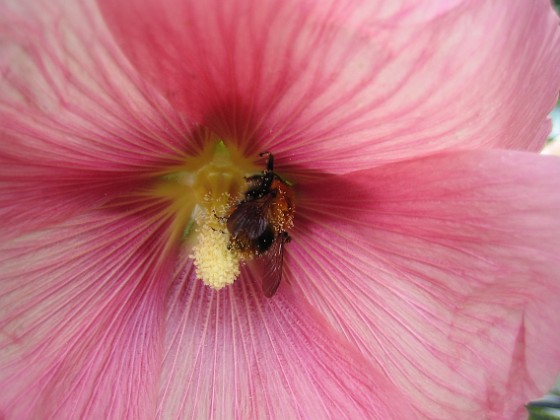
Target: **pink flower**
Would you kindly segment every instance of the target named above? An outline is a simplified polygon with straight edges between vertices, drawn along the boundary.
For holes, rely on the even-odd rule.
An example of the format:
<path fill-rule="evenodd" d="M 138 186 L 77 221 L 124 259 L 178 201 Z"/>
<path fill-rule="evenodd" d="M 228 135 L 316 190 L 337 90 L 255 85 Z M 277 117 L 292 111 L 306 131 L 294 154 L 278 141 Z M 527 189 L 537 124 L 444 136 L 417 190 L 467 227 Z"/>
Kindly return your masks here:
<path fill-rule="evenodd" d="M 524 418 L 524 404 L 546 392 L 560 369 L 559 255 L 560 165 L 557 158 L 537 155 L 550 127 L 546 119 L 560 87 L 560 28 L 548 1 L 443 1 L 183 0 L 87 1 L 5 1 L 0 8 L 0 119 L 1 233 L 0 274 L 0 418 L 198 418 Z M 231 175 L 233 189 L 238 187 L 237 168 L 263 169 L 258 152 L 273 152 L 277 172 L 295 185 L 296 216 L 284 257 L 284 279 L 273 299 L 264 298 L 254 264 L 241 264 L 241 274 L 233 284 L 216 291 L 199 281 L 202 256 L 194 267 L 193 258 L 204 225 L 220 236 L 219 217 L 201 220 L 193 208 L 210 214 L 218 208 L 211 191 Z M 220 166 L 211 154 L 219 140 L 228 148 L 226 166 Z"/>

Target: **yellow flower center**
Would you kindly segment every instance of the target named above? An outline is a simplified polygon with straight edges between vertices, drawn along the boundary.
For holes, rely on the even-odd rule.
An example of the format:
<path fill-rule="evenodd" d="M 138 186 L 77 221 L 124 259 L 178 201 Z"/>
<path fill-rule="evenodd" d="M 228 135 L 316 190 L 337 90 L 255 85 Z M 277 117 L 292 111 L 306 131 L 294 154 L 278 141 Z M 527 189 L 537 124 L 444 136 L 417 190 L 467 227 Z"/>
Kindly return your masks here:
<path fill-rule="evenodd" d="M 239 274 L 239 267 L 245 257 L 230 244 L 231 236 L 226 226 L 228 211 L 242 198 L 247 186 L 245 177 L 259 172 L 259 168 L 246 158 L 235 148 L 227 147 L 219 139 L 211 138 L 199 155 L 186 158 L 184 163 L 166 172 L 154 190 L 154 194 L 170 201 L 168 209 L 172 216 L 170 244 L 181 241 L 191 247 L 191 258 L 193 258 L 197 277 L 210 287 L 217 289 L 232 284 Z"/>

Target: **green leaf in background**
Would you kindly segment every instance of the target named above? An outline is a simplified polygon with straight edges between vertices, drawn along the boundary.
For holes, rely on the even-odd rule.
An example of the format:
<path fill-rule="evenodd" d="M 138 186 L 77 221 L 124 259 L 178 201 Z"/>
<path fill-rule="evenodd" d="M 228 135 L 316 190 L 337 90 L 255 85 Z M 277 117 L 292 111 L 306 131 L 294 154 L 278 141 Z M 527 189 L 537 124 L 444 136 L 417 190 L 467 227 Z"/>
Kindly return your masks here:
<path fill-rule="evenodd" d="M 554 393 L 550 393 L 541 399 L 532 402 L 527 405 L 527 409 L 529 413 L 529 420 L 556 420 L 560 419 L 560 395 Z"/>

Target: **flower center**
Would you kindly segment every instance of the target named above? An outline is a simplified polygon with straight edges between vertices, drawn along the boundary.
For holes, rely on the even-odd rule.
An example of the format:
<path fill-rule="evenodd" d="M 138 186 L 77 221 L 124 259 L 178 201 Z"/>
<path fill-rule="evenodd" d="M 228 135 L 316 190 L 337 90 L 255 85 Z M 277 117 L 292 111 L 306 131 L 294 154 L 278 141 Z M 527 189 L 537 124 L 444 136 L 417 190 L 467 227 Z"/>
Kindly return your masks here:
<path fill-rule="evenodd" d="M 218 139 L 211 138 L 199 155 L 187 158 L 184 164 L 166 172 L 156 190 L 156 194 L 170 200 L 169 211 L 174 214 L 171 230 L 171 241 L 182 241 L 192 248 L 190 257 L 193 258 L 197 277 L 207 285 L 215 289 L 220 289 L 233 283 L 240 273 L 240 265 L 248 256 L 232 244 L 232 238 L 227 226 L 230 209 L 241 201 L 247 188 L 247 177 L 259 171 L 258 167 L 234 148 L 228 147 Z"/>

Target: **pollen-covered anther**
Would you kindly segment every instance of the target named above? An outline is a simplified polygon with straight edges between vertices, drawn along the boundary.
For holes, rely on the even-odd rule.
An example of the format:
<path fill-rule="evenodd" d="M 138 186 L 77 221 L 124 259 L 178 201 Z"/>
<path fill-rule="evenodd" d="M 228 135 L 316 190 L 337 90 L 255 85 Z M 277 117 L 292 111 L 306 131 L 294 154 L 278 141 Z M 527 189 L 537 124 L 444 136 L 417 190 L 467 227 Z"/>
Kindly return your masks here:
<path fill-rule="evenodd" d="M 194 261 L 197 277 L 205 284 L 217 290 L 232 284 L 239 275 L 239 266 L 244 258 L 236 249 L 231 247 L 231 236 L 227 229 L 225 216 L 231 206 L 233 200 L 229 193 L 221 193 L 217 197 L 207 192 L 195 217 L 197 227 L 195 231 L 196 243 L 193 247 L 191 257 Z"/>
<path fill-rule="evenodd" d="M 193 258 L 197 276 L 204 284 L 215 289 L 219 289 L 232 284 L 240 274 L 240 265 L 243 258 L 240 252 L 230 246 L 230 235 L 227 229 L 225 219 L 221 216 L 227 207 L 222 199 L 217 205 L 213 206 L 209 209 L 205 209 L 196 217 L 198 226 L 195 230 L 196 236 L 196 244 L 193 246 L 191 258 Z"/>

